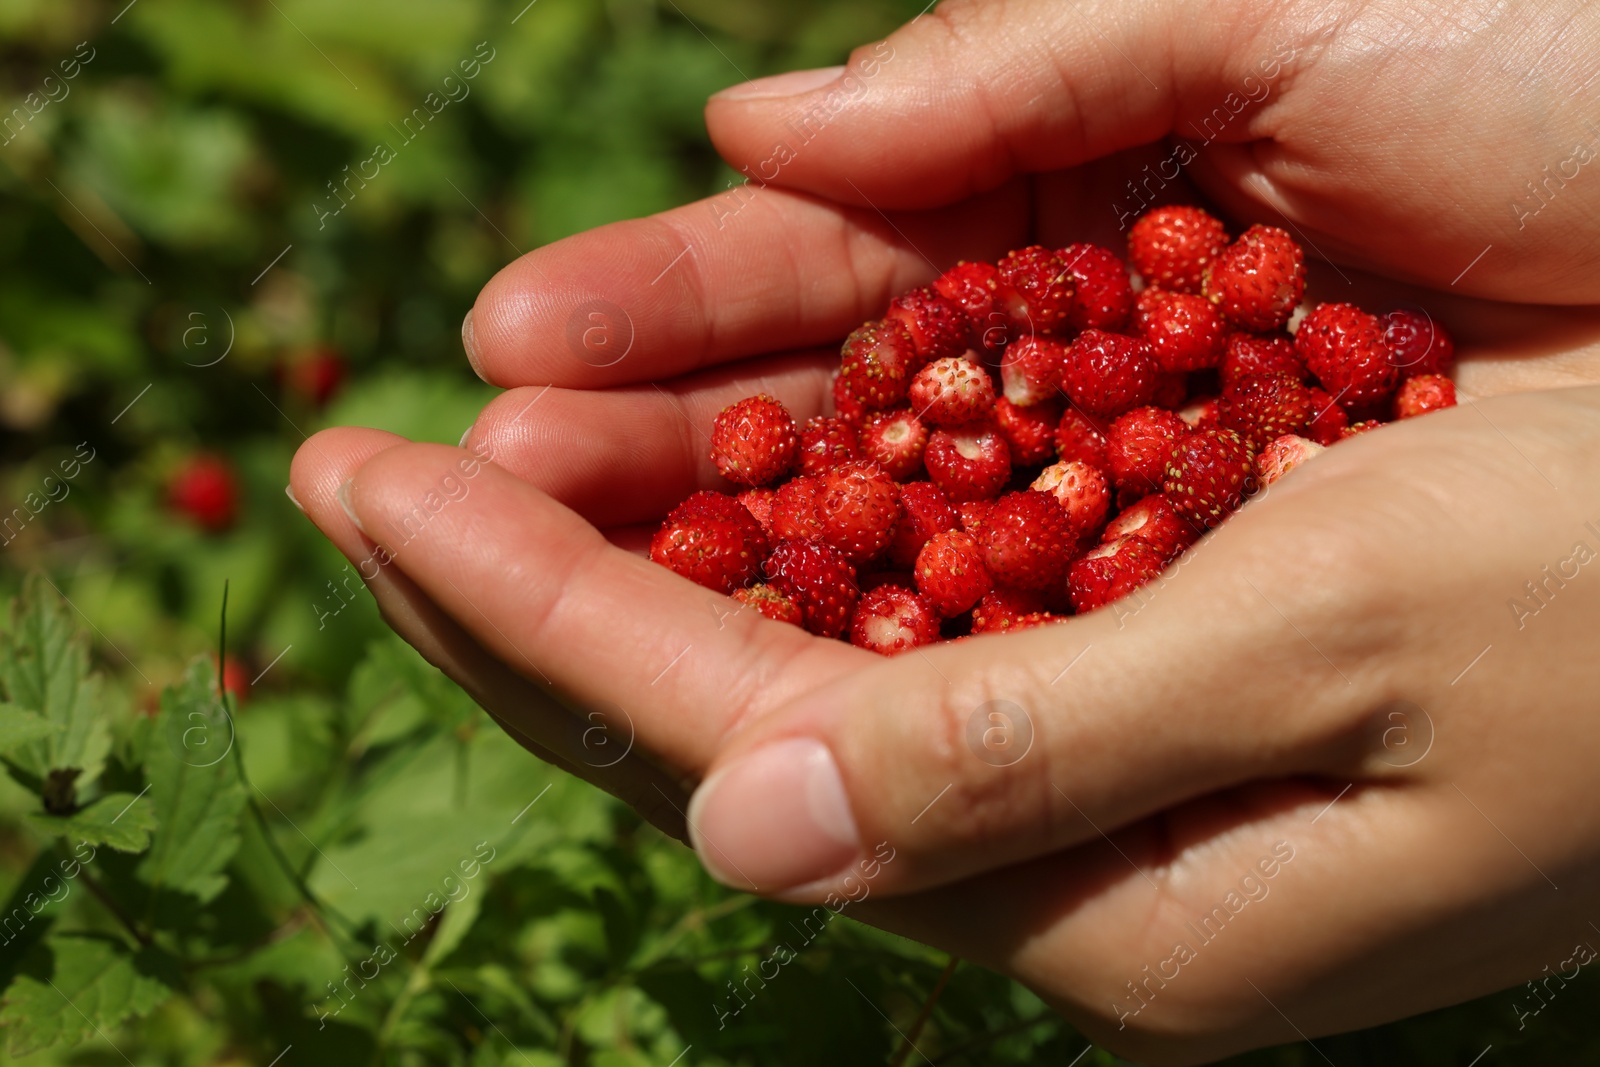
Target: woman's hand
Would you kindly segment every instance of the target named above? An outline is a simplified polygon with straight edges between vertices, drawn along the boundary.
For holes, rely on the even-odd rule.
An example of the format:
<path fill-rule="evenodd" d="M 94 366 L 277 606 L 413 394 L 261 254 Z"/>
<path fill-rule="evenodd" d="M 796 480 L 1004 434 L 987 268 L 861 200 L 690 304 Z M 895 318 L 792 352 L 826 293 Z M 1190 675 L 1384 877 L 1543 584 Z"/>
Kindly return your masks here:
<path fill-rule="evenodd" d="M 1095 1039 L 1141 1059 L 1194 1063 L 1239 1048 L 1351 1028 L 1462 999 L 1559 966 L 1587 929 L 1600 829 L 1585 792 L 1600 740 L 1587 715 L 1600 596 L 1587 567 L 1600 548 L 1600 390 L 1554 388 L 1595 379 L 1600 321 L 1594 311 L 1500 304 L 1592 300 L 1595 193 L 1576 178 L 1519 229 L 1494 175 L 1569 151 L 1526 143 L 1528 68 L 1554 82 L 1536 128 L 1549 128 L 1578 97 L 1560 93 L 1562 62 L 1594 38 L 1593 20 L 1461 28 L 1403 26 L 1398 5 L 1363 4 L 1344 19 L 1291 7 L 1216 9 L 1015 3 L 947 6 L 895 36 L 862 91 L 835 107 L 770 184 L 567 240 L 518 260 L 484 290 L 470 324 L 469 351 L 481 375 L 507 388 L 468 435 L 473 454 L 354 429 L 320 433 L 297 456 L 292 483 L 308 514 L 355 560 L 385 546 L 374 592 L 391 623 L 535 750 L 615 791 L 669 829 L 690 814 L 696 847 L 720 879 L 798 900 L 857 899 L 851 913 L 990 965 L 1031 984 Z M 1239 216 L 1290 224 L 1326 254 L 1492 301 L 1406 290 L 1344 266 L 1313 265 L 1314 298 L 1423 302 L 1461 338 L 1463 393 L 1487 399 L 1342 444 L 1252 503 L 1137 598 L 1061 625 L 883 659 L 761 618 L 640 558 L 642 536 L 675 501 L 717 482 L 704 435 L 716 410 L 750 392 L 773 392 L 801 419 L 824 409 L 830 342 L 940 267 L 1028 242 L 1115 241 L 1126 185 L 1173 155 L 1172 145 L 1136 148 L 1209 111 L 1281 38 L 1295 52 L 1260 106 L 1242 112 L 1183 170 Z M 731 159 L 756 163 L 827 95 L 777 98 L 715 100 L 712 132 Z M 682 790 L 713 773 L 689 809 Z"/>

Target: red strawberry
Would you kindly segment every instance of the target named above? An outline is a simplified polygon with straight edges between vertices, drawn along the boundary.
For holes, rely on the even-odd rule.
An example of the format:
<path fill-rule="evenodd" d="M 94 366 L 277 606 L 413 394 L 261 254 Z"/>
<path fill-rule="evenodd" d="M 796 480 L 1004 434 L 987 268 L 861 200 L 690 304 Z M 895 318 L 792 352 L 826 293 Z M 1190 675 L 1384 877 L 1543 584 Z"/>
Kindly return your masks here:
<path fill-rule="evenodd" d="M 1167 564 L 1155 548 L 1141 541 L 1124 537 L 1097 547 L 1075 561 L 1068 573 L 1068 588 L 1075 610 L 1081 615 L 1128 595 L 1160 574 Z"/>
<path fill-rule="evenodd" d="M 803 613 L 799 605 L 792 599 L 771 586 L 763 583 L 757 583 L 748 587 L 735 590 L 733 596 L 743 604 L 753 608 L 764 616 L 775 621 L 788 623 L 798 626 L 803 626 Z"/>
<path fill-rule="evenodd" d="M 170 506 L 209 533 L 219 533 L 231 527 L 236 522 L 239 500 L 239 489 L 233 467 L 226 461 L 216 456 L 197 455 L 188 459 L 172 476 L 166 489 Z"/>
<path fill-rule="evenodd" d="M 1219 398 L 1214 396 L 1202 396 L 1192 400 L 1177 412 L 1187 425 L 1192 429 L 1210 429 L 1220 426 L 1219 411 Z"/>
<path fill-rule="evenodd" d="M 1202 210 L 1191 206 L 1178 205 L 1154 208 L 1134 223 L 1128 234 L 1128 259 L 1148 285 L 1179 292 L 1200 293 L 1205 268 L 1228 246 L 1226 229 L 1219 220 Z"/>
<path fill-rule="evenodd" d="M 1256 456 L 1256 471 L 1262 486 L 1269 486 L 1306 460 L 1325 450 L 1323 446 L 1304 437 L 1290 434 L 1279 437 L 1269 444 Z"/>
<path fill-rule="evenodd" d="M 1305 435 L 1323 446 L 1331 445 L 1342 438 L 1344 429 L 1349 423 L 1348 415 L 1333 396 L 1323 390 L 1314 387 L 1310 389 L 1313 413 Z"/>
<path fill-rule="evenodd" d="M 1252 452 L 1244 438 L 1234 431 L 1226 429 L 1196 430 L 1177 444 L 1169 463 L 1164 489 L 1181 516 L 1200 528 L 1210 528 L 1218 523 L 1241 504 L 1254 470 Z"/>
<path fill-rule="evenodd" d="M 1135 409 L 1119 417 L 1109 428 L 1107 456 L 1111 478 L 1117 487 L 1142 495 L 1159 491 L 1164 481 L 1167 462 L 1177 442 L 1189 433 L 1191 427 L 1174 412 L 1151 406 Z"/>
<path fill-rule="evenodd" d="M 1340 431 L 1339 439 L 1342 440 L 1381 428 L 1385 424 L 1377 420 L 1369 419 L 1349 424 Z"/>
<path fill-rule="evenodd" d="M 346 364 L 338 350 L 328 345 L 320 345 L 294 356 L 283 369 L 283 380 L 288 389 L 317 408 L 324 407 L 339 390 L 346 378 Z"/>
<path fill-rule="evenodd" d="M 845 420 L 815 415 L 805 425 L 799 435 L 800 472 L 805 475 L 819 474 L 839 464 L 859 457 L 857 430 Z"/>
<path fill-rule="evenodd" d="M 1134 296 L 1126 267 L 1111 250 L 1093 244 L 1077 243 L 1060 250 L 1057 254 L 1066 265 L 1067 271 L 1074 283 L 1074 293 L 1066 324 L 1077 330 L 1092 328 L 1118 332 L 1126 325 L 1134 304 Z"/>
<path fill-rule="evenodd" d="M 1065 621 L 1063 617 L 1057 616 L 1047 611 L 1040 611 L 1018 617 L 1008 628 L 1011 633 L 1050 624 Z"/>
<path fill-rule="evenodd" d="M 894 300 L 885 318 L 897 321 L 906 327 L 913 341 L 919 366 L 937 359 L 961 355 L 969 348 L 970 326 L 965 309 L 930 286 L 912 291 Z"/>
<path fill-rule="evenodd" d="M 850 640 L 853 645 L 884 655 L 893 655 L 916 647 L 933 643 L 939 639 L 940 617 L 929 598 L 898 585 L 886 584 L 877 587 L 864 594 L 854 610 L 850 628 Z"/>
<path fill-rule="evenodd" d="M 771 540 L 816 540 L 821 538 L 822 530 L 818 508 L 820 476 L 800 476 L 777 488 L 767 522 Z"/>
<path fill-rule="evenodd" d="M 1224 387 L 1219 406 L 1219 418 L 1223 426 L 1235 430 L 1257 449 L 1285 434 L 1297 435 L 1305 432 L 1316 412 L 1312 391 L 1295 376 L 1281 374 L 1259 374 L 1245 376 Z"/>
<path fill-rule="evenodd" d="M 840 375 L 849 393 L 867 408 L 879 409 L 893 406 L 904 399 L 911 376 L 921 364 L 910 332 L 901 322 L 885 320 L 864 324 L 848 337 L 842 348 Z"/>
<path fill-rule="evenodd" d="M 867 560 L 877 555 L 889 545 L 901 514 L 899 487 L 881 468 L 869 461 L 852 461 L 833 468 L 818 477 L 816 508 L 822 541 L 836 548 L 853 560 Z"/>
<path fill-rule="evenodd" d="M 1138 294 L 1134 315 L 1134 332 L 1148 342 L 1162 369 L 1169 372 L 1186 372 L 1216 367 L 1222 362 L 1228 330 L 1221 316 L 1211 304 L 1198 295 L 1149 288 Z"/>
<path fill-rule="evenodd" d="M 1316 306 L 1301 322 L 1295 336 L 1296 349 L 1324 389 L 1332 392 L 1347 411 L 1363 408 L 1387 399 L 1399 383 L 1399 369 L 1389 360 L 1390 350 L 1384 339 L 1383 327 L 1377 318 L 1349 304 L 1325 303 Z"/>
<path fill-rule="evenodd" d="M 1124 537 L 1144 542 L 1159 552 L 1164 562 L 1169 562 L 1192 544 L 1197 539 L 1197 531 L 1177 511 L 1170 498 L 1163 493 L 1154 493 L 1144 497 L 1123 511 L 1107 525 L 1102 534 L 1102 543 L 1110 543 Z"/>
<path fill-rule="evenodd" d="M 1077 409 L 1069 407 L 1064 413 L 1056 431 L 1056 443 L 1059 456 L 1064 461 L 1080 461 L 1102 470 L 1109 469 L 1108 444 L 1104 428 Z"/>
<path fill-rule="evenodd" d="M 862 457 L 879 465 L 893 480 L 904 481 L 914 476 L 922 467 L 922 459 L 928 435 L 927 427 L 907 408 L 872 414 L 860 430 L 859 451 Z"/>
<path fill-rule="evenodd" d="M 994 406 L 995 395 L 993 383 L 986 369 L 966 357 L 951 357 L 934 361 L 921 369 L 910 383 L 909 394 L 912 409 L 923 422 L 932 427 L 951 427 L 964 425 L 987 418 Z"/>
<path fill-rule="evenodd" d="M 223 690 L 232 697 L 236 705 L 242 705 L 248 700 L 251 683 L 249 675 L 245 667 L 237 658 L 227 657 L 223 662 L 221 676 Z M 214 654 L 211 659 L 214 671 L 218 659 Z"/>
<path fill-rule="evenodd" d="M 1055 456 L 1057 431 L 1062 415 L 1062 405 L 1058 402 L 1041 403 L 1021 408 L 1002 396 L 996 400 L 994 412 L 995 422 L 1010 451 L 1012 463 L 1017 466 L 1033 466 L 1047 462 Z"/>
<path fill-rule="evenodd" d="M 1017 331 L 1016 336 L 1052 333 L 1064 327 L 1073 305 L 1074 282 L 1065 262 L 1053 251 L 1043 246 L 1034 245 L 1012 251 L 997 262 L 998 280 L 1001 286 L 1008 286 L 1021 297 L 1022 304 L 1011 312 L 1012 322 Z"/>
<path fill-rule="evenodd" d="M 1067 461 L 1045 468 L 1030 486 L 1032 490 L 1051 496 L 1066 516 L 1077 540 L 1087 539 L 1104 522 L 1111 503 L 1111 496 L 1105 473 L 1080 461 Z"/>
<path fill-rule="evenodd" d="M 785 475 L 794 466 L 799 446 L 795 423 L 785 407 L 770 395 L 760 394 L 739 401 L 723 409 L 715 418 L 711 434 L 712 449 L 711 457 L 725 478 L 744 485 L 766 485 Z"/>
<path fill-rule="evenodd" d="M 1294 348 L 1293 339 L 1285 333 L 1255 334 L 1236 330 L 1228 336 L 1219 373 L 1220 380 L 1224 386 L 1246 375 L 1276 373 L 1290 375 L 1303 380 L 1308 376 L 1304 363 Z"/>
<path fill-rule="evenodd" d="M 836 369 L 832 377 L 831 388 L 834 403 L 835 413 L 838 419 L 852 426 L 859 426 L 863 420 L 868 409 L 850 393 L 848 383 Z"/>
<path fill-rule="evenodd" d="M 952 503 L 997 497 L 1010 477 L 1011 461 L 1008 445 L 993 423 L 978 423 L 951 429 L 940 429 L 931 433 L 924 454 L 924 463 L 932 480 Z"/>
<path fill-rule="evenodd" d="M 914 572 L 917 588 L 944 617 L 952 617 L 968 610 L 994 583 L 983 561 L 983 552 L 977 540 L 966 531 L 947 531 L 936 534 L 928 540 L 919 554 Z"/>
<path fill-rule="evenodd" d="M 799 605 L 803 615 L 803 625 L 811 633 L 824 637 L 838 637 L 844 632 L 858 596 L 854 568 L 840 552 L 826 544 L 802 541 L 780 541 L 765 560 L 764 569 L 769 584 Z"/>
<path fill-rule="evenodd" d="M 1457 402 L 1455 386 L 1451 378 L 1438 374 L 1425 374 L 1410 378 L 1403 383 L 1395 399 L 1394 406 L 1395 418 L 1404 419 L 1455 406 Z"/>
<path fill-rule="evenodd" d="M 1400 369 L 1403 378 L 1429 374 L 1448 374 L 1454 365 L 1456 356 L 1454 340 L 1442 325 L 1424 311 L 1401 308 L 1392 311 L 1381 317 L 1385 340 L 1390 350 L 1390 362 Z"/>
<path fill-rule="evenodd" d="M 1039 592 L 1003 586 L 997 586 L 984 594 L 972 610 L 972 633 L 1000 632 L 1027 627 L 1017 625 L 1026 617 L 1043 613 L 1045 606 Z"/>
<path fill-rule="evenodd" d="M 1202 291 L 1227 320 L 1240 328 L 1259 332 L 1280 328 L 1286 323 L 1304 295 L 1306 274 L 1303 251 L 1290 234 L 1280 228 L 1258 224 L 1249 228 L 1212 263 L 1205 274 Z"/>
<path fill-rule="evenodd" d="M 993 508 L 994 499 L 966 501 L 954 505 L 958 518 L 959 528 L 976 536 L 981 530 L 983 522 Z"/>
<path fill-rule="evenodd" d="M 1121 335 L 1090 329 L 1081 333 L 1072 343 L 1062 367 L 1062 386 L 1068 397 L 1088 415 L 1101 418 L 1112 418 L 1132 408 L 1149 402 L 1155 391 L 1160 368 L 1153 352 L 1145 341 Z"/>
<path fill-rule="evenodd" d="M 898 568 L 913 569 L 918 554 L 928 539 L 936 533 L 957 528 L 958 520 L 955 512 L 942 492 L 932 482 L 913 482 L 900 487 L 902 516 L 888 550 L 887 559 Z"/>
<path fill-rule="evenodd" d="M 1005 398 L 1015 405 L 1024 407 L 1042 403 L 1059 396 L 1062 367 L 1067 355 L 1067 345 L 1044 336 L 1027 336 L 1010 344 L 1004 352 L 1000 369 Z"/>
<path fill-rule="evenodd" d="M 766 534 L 771 538 L 771 514 L 777 491 L 769 487 L 755 487 L 741 491 L 736 498 L 756 520 Z"/>
<path fill-rule="evenodd" d="M 979 537 L 986 567 L 997 582 L 1025 589 L 1041 590 L 1060 583 L 1073 557 L 1078 535 L 1064 508 L 1046 493 L 1027 490 L 1007 494 L 999 498 L 983 524 Z"/>
<path fill-rule="evenodd" d="M 755 518 L 733 497 L 701 490 L 671 513 L 651 540 L 650 553 L 652 560 L 707 588 L 726 593 L 747 584 L 759 573 L 761 562 L 767 551 L 768 540 Z"/>
<path fill-rule="evenodd" d="M 993 264 L 978 262 L 962 262 L 944 273 L 934 284 L 936 291 L 960 307 L 966 314 L 973 343 L 986 351 L 998 351 L 1009 338 L 1009 321 L 1003 307 L 997 304 L 998 270 Z"/>

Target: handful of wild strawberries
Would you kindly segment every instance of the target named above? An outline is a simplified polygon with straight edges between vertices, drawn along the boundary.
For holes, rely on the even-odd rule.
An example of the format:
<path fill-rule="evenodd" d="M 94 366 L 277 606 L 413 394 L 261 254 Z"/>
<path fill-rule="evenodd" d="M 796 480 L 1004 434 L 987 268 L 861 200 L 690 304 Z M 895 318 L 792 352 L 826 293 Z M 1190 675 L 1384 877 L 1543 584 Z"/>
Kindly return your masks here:
<path fill-rule="evenodd" d="M 991 263 L 964 262 L 892 303 L 885 319 L 860 326 L 845 342 L 833 390 L 836 415 L 813 417 L 800 429 L 779 401 L 761 394 L 728 406 L 714 420 L 712 459 L 740 493 L 697 492 L 672 511 L 651 542 L 651 558 L 696 583 L 733 596 L 767 617 L 885 654 L 964 635 L 1022 629 L 1097 609 L 1151 580 L 1253 492 L 1340 439 L 1455 404 L 1453 340 L 1427 315 L 1402 308 L 1378 317 L 1345 303 L 1315 305 L 1291 335 L 1285 328 L 1305 293 L 1304 253 L 1285 230 L 1256 224 L 1230 243 L 1222 222 L 1198 208 L 1177 206 L 1152 209 L 1129 230 L 1129 260 L 1146 285 L 1136 296 L 1125 264 L 1099 245 L 1027 246 Z"/>

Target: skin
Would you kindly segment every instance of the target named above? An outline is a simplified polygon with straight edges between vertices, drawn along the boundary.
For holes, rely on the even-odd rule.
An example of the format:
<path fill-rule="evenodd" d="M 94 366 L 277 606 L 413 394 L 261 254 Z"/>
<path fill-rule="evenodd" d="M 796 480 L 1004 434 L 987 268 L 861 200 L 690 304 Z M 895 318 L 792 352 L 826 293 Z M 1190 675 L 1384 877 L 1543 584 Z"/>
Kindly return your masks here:
<path fill-rule="evenodd" d="M 755 799 L 744 822 L 706 812 L 695 843 L 718 878 L 790 899 L 861 898 L 850 913 L 1026 981 L 1094 1041 L 1141 1062 L 1182 1064 L 1390 1020 L 1526 981 L 1591 937 L 1600 858 L 1593 636 L 1600 623 L 1600 467 L 1600 183 L 1587 166 L 1537 199 L 1526 187 L 1600 137 L 1582 124 L 1598 95 L 1582 64 L 1600 48 L 1600 14 L 1554 2 L 1515 5 L 1079 3 L 947 3 L 850 61 L 879 63 L 844 107 L 796 78 L 741 87 L 710 102 L 707 127 L 728 161 L 763 175 L 799 115 L 832 114 L 765 186 L 586 233 L 525 255 L 488 283 L 463 333 L 476 371 L 504 388 L 463 442 L 494 461 L 459 470 L 470 452 L 347 427 L 318 433 L 296 455 L 291 489 L 312 521 L 357 562 L 382 544 L 394 554 L 369 585 L 391 625 L 467 689 L 529 749 L 620 795 L 666 831 L 680 834 L 694 783 L 786 738 L 819 740 L 836 762 L 862 846 L 834 849 L 835 874 L 805 869 L 756 833 L 762 812 L 781 823 L 783 801 Z M 719 487 L 704 434 L 725 404 L 767 390 L 803 419 L 825 410 L 831 349 L 847 331 L 959 258 L 991 258 L 1027 242 L 1121 244 L 1119 223 L 1141 207 L 1128 191 L 1233 92 L 1257 95 L 1162 191 L 1162 201 L 1209 201 L 1237 231 L 1253 221 L 1288 226 L 1313 256 L 1311 299 L 1425 306 L 1456 334 L 1463 406 L 1339 444 L 1244 507 L 1143 598 L 1052 627 L 940 646 L 890 660 L 769 622 L 644 560 L 641 549 L 662 513 L 698 487 Z M 978 758 L 968 721 L 992 699 L 1020 706 L 1033 742 L 1015 761 Z M 406 540 L 393 525 L 455 471 L 465 488 Z M 1250 899 L 1209 942 L 1193 928 L 1232 892 Z M 895 857 L 863 871 L 881 840 Z"/>

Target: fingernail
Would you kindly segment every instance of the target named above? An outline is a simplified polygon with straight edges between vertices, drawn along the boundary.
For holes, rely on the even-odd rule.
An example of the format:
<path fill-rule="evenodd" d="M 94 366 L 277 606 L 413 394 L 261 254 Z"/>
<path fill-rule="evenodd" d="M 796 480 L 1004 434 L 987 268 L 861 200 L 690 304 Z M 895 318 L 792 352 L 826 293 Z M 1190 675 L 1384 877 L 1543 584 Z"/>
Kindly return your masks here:
<path fill-rule="evenodd" d="M 297 509 L 303 513 L 306 511 L 303 506 L 298 500 L 293 490 L 292 485 L 286 485 L 284 491 L 286 496 Z"/>
<path fill-rule="evenodd" d="M 859 835 L 839 770 L 828 747 L 811 738 L 794 738 L 763 747 L 711 775 L 693 795 L 687 812 L 691 841 L 708 871 L 719 881 L 734 888 L 773 893 L 815 882 L 841 871 L 858 855 L 860 844 Z"/>
<path fill-rule="evenodd" d="M 471 434 L 474 427 L 470 425 L 462 434 L 458 442 L 458 447 L 465 447 L 467 441 Z"/>
<path fill-rule="evenodd" d="M 336 492 L 336 497 L 342 509 L 353 524 L 364 534 L 366 533 L 364 527 L 351 502 L 350 495 L 352 481 L 347 480 L 339 486 Z"/>
<path fill-rule="evenodd" d="M 483 381 L 488 382 L 479 363 L 478 355 L 476 351 L 473 324 L 473 312 L 470 308 L 462 321 L 461 332 L 461 339 L 463 348 L 469 363 L 477 376 Z"/>
<path fill-rule="evenodd" d="M 838 81 L 845 71 L 844 65 L 830 67 L 799 70 L 757 79 L 732 86 L 715 94 L 714 99 L 741 101 L 785 98 L 810 92 Z"/>

